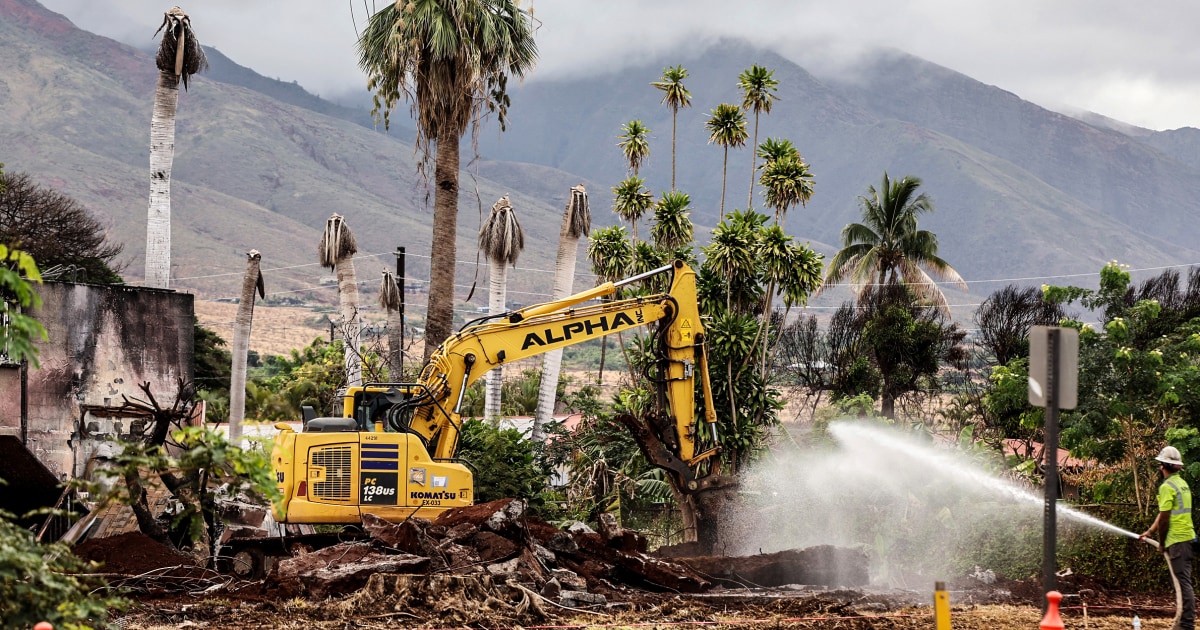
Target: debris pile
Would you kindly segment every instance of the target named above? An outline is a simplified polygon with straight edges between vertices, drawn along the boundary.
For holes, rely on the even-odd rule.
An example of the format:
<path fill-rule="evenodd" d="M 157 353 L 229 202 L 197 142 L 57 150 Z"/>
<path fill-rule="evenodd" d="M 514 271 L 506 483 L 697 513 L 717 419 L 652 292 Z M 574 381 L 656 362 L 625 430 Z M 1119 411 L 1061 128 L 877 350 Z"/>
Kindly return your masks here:
<path fill-rule="evenodd" d="M 322 598 L 361 591 L 419 594 L 431 589 L 488 590 L 496 600 L 498 590 L 523 611 L 540 606 L 526 601 L 544 599 L 566 607 L 606 604 L 609 598 L 627 589 L 695 593 L 711 588 L 713 583 L 683 563 L 648 556 L 644 536 L 619 526 L 611 516 L 597 532 L 578 522 L 563 530 L 527 515 L 525 501 L 508 499 L 446 511 L 433 521 L 414 518 L 396 524 L 371 515 L 364 515 L 363 526 L 369 538 L 301 553 L 279 562 L 268 582 L 291 595 Z M 401 574 L 427 576 L 428 580 L 396 579 L 378 574 Z M 453 575 L 461 580 L 443 580 Z"/>

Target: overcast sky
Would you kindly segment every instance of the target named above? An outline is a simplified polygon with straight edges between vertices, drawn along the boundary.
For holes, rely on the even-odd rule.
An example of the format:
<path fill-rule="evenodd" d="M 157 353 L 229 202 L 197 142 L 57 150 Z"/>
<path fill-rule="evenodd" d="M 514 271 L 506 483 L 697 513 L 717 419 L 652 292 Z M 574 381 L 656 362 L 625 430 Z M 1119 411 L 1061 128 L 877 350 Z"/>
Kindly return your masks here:
<path fill-rule="evenodd" d="M 541 60 L 532 80 L 569 73 L 611 70 L 651 49 L 671 49 L 682 42 L 732 35 L 773 47 L 817 74 L 835 69 L 868 46 L 895 47 L 1012 92 L 1025 99 L 1059 111 L 1088 110 L 1155 130 L 1200 125 L 1200 51 L 1195 30 L 1200 21 L 1200 3 L 1189 0 L 1157 0 L 1145 3 L 1110 0 L 1011 0 L 1002 3 L 965 0 L 853 0 L 849 2 L 790 0 L 533 0 Z M 266 76 L 293 81 L 323 96 L 335 96 L 365 86 L 355 53 L 356 21 L 360 26 L 374 0 L 207 0 L 181 6 L 190 14 L 199 40 Z M 141 47 L 154 43 L 152 36 L 168 6 L 164 0 L 40 0 L 46 7 L 64 14 L 82 28 Z"/>

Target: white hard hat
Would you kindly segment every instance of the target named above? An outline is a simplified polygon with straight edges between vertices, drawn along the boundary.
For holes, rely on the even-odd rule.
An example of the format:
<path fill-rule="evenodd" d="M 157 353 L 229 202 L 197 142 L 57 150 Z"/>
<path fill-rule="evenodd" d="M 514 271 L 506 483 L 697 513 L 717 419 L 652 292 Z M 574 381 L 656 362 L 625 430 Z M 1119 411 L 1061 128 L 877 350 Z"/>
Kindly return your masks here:
<path fill-rule="evenodd" d="M 1172 446 L 1166 446 L 1161 450 L 1159 454 L 1155 459 L 1160 462 L 1166 464 L 1178 466 L 1183 466 L 1181 455 L 1178 449 Z"/>

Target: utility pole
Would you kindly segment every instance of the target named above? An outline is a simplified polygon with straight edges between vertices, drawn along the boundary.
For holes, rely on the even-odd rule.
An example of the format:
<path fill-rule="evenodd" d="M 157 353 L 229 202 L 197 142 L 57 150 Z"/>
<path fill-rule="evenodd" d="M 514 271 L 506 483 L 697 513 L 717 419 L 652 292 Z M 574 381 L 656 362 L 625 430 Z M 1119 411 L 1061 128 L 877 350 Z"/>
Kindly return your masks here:
<path fill-rule="evenodd" d="M 399 303 L 399 316 L 400 332 L 399 336 L 400 342 L 399 347 L 393 351 L 399 353 L 399 364 L 403 367 L 404 339 L 404 319 L 406 294 L 405 263 L 405 247 L 397 247 L 394 254 L 396 257 L 396 279 L 399 289 L 400 298 Z"/>

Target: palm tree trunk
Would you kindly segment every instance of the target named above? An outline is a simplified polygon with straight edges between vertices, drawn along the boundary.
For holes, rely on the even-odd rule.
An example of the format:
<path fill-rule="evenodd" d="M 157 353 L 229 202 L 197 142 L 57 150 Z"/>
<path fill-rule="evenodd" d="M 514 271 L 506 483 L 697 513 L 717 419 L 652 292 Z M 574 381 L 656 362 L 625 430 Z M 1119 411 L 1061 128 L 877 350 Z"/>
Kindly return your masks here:
<path fill-rule="evenodd" d="M 229 440 L 231 444 L 240 446 L 245 409 L 247 366 L 249 338 L 251 333 L 253 312 L 255 304 L 255 293 L 259 283 L 261 257 L 254 251 L 249 258 L 243 282 L 238 310 L 236 315 L 231 353 L 232 355 L 229 416 Z"/>
<path fill-rule="evenodd" d="M 723 222 L 725 216 L 724 209 L 724 203 L 726 192 L 727 169 L 728 157 L 728 145 L 724 149 L 723 169 L 722 180 L 722 187 L 720 207 L 720 218 Z"/>
<path fill-rule="evenodd" d="M 503 260 L 492 260 L 489 272 L 489 314 L 498 315 L 505 312 L 507 266 Z M 501 398 L 503 366 L 497 366 L 486 374 L 485 418 L 498 427 L 501 411 Z"/>
<path fill-rule="evenodd" d="M 459 137 L 455 130 L 445 130 L 438 139 L 436 148 L 435 179 L 436 183 L 434 217 L 432 233 L 430 281 L 425 333 L 424 359 L 427 361 L 437 347 L 450 336 L 453 325 L 453 314 L 457 227 L 457 208 L 459 164 Z"/>
<path fill-rule="evenodd" d="M 336 268 L 339 290 L 339 296 L 342 324 L 347 387 L 362 386 L 362 366 L 360 353 L 361 337 L 360 331 L 361 325 L 358 308 L 358 292 L 354 265 L 352 256 L 347 256 L 337 261 Z"/>
<path fill-rule="evenodd" d="M 672 130 L 672 165 L 671 188 L 673 193 L 676 189 L 676 145 L 677 123 L 677 109 L 673 109 Z"/>
<path fill-rule="evenodd" d="M 151 129 L 150 172 L 150 189 L 148 209 L 145 279 L 146 286 L 157 288 L 168 288 L 169 282 L 171 243 L 171 214 L 170 183 L 175 141 L 175 122 L 178 99 L 178 77 L 170 73 L 160 72 L 154 100 Z"/>
<path fill-rule="evenodd" d="M 601 353 L 597 381 L 598 385 L 603 385 L 603 375 L 605 366 L 607 346 L 607 336 L 603 336 L 601 339 Z"/>
<path fill-rule="evenodd" d="M 536 444 L 540 444 L 545 438 L 543 427 L 545 423 L 551 420 L 554 412 L 561 365 L 562 349 L 555 349 L 543 355 L 542 372 L 538 398 L 538 402 L 530 439 Z M 573 286 L 574 272 L 578 248 L 578 239 L 569 235 L 569 220 L 564 220 L 560 233 L 559 246 L 556 259 L 555 275 L 552 300 L 562 299 L 570 295 Z"/>
<path fill-rule="evenodd" d="M 750 186 L 747 209 L 748 210 L 752 209 L 753 199 L 753 195 L 755 180 L 757 151 L 758 145 L 757 141 L 759 129 L 759 112 L 755 110 L 754 140 L 751 147 L 752 163 Z"/>

